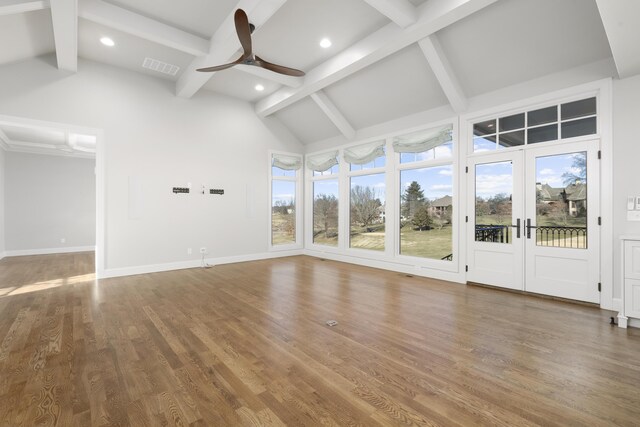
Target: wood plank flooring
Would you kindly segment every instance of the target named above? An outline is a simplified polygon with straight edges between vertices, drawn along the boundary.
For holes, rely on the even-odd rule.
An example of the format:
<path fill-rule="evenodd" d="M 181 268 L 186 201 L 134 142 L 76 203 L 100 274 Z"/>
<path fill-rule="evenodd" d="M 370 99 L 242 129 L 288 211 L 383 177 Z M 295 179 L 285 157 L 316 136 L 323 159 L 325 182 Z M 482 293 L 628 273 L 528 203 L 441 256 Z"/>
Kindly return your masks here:
<path fill-rule="evenodd" d="M 116 425 L 150 426 L 167 425 L 198 426 L 441 425 L 445 426 L 490 425 L 519 426 L 536 425 L 640 425 L 640 332 L 636 329 L 624 330 L 608 325 L 609 312 L 585 306 L 440 281 L 306 257 L 296 257 L 94 281 L 92 253 L 9 258 L 0 261 L 0 426 L 52 425 L 63 426 Z M 329 318 L 340 322 L 335 327 L 324 325 Z"/>

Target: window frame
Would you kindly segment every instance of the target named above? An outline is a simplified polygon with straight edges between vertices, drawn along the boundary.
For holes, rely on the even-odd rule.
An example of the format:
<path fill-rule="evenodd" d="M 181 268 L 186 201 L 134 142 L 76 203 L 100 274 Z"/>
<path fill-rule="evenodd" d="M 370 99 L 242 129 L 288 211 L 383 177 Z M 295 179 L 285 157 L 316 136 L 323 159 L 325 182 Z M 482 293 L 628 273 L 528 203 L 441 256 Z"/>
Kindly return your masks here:
<path fill-rule="evenodd" d="M 345 190 L 344 225 L 344 234 L 343 247 L 349 252 L 364 256 L 375 259 L 384 257 L 391 254 L 390 249 L 389 233 L 387 233 L 389 204 L 388 202 L 389 190 L 389 170 L 392 166 L 390 159 L 389 152 L 394 153 L 389 138 L 374 138 L 367 142 L 384 141 L 385 161 L 385 165 L 368 169 L 364 169 L 352 171 L 350 163 L 343 159 L 345 166 L 343 175 L 345 181 L 344 186 Z M 384 174 L 385 188 L 385 245 L 382 251 L 371 250 L 362 248 L 351 247 L 350 243 L 351 233 L 351 178 L 372 175 Z M 348 147 L 361 145 L 363 141 L 341 148 L 341 153 Z"/>
<path fill-rule="evenodd" d="M 394 170 L 394 186 L 396 193 L 394 198 L 395 206 L 394 240 L 393 244 L 394 258 L 400 262 L 419 266 L 430 269 L 458 273 L 461 256 L 459 252 L 458 238 L 460 226 L 459 197 L 459 151 L 460 142 L 458 138 L 458 130 L 457 121 L 450 120 L 425 126 L 411 132 L 397 133 L 393 136 L 401 136 L 406 133 L 411 133 L 422 130 L 427 130 L 447 124 L 452 124 L 452 155 L 448 158 L 437 158 L 401 163 L 401 153 L 395 151 L 393 160 Z M 448 261 L 403 254 L 401 252 L 400 214 L 402 190 L 401 172 L 407 170 L 421 169 L 442 166 L 452 166 L 452 206 L 453 210 L 452 219 L 452 249 L 453 261 Z"/>
<path fill-rule="evenodd" d="M 303 249 L 303 233 L 300 228 L 304 228 L 303 215 L 304 201 L 303 203 L 303 179 L 305 170 L 304 161 L 304 156 L 298 153 L 270 150 L 268 153 L 268 171 L 269 175 L 268 206 L 269 212 L 268 216 L 269 220 L 268 233 L 268 251 L 282 251 Z M 273 245 L 273 182 L 275 181 L 295 182 L 295 241 L 289 244 Z M 273 155 L 283 155 L 300 158 L 302 162 L 301 168 L 295 171 L 295 177 L 279 176 L 273 176 Z"/>
<path fill-rule="evenodd" d="M 306 168 L 305 173 L 305 194 L 310 195 L 305 198 L 305 210 L 307 213 L 305 224 L 305 239 L 311 247 L 317 250 L 325 251 L 326 250 L 339 250 L 342 246 L 342 242 L 344 237 L 343 232 L 343 226 L 342 211 L 343 207 L 342 198 L 342 189 L 341 178 L 345 163 L 342 157 L 342 150 L 339 150 L 338 157 L 337 169 L 336 173 L 319 175 L 315 175 L 313 170 Z M 336 246 L 326 245 L 315 243 L 313 238 L 314 228 L 314 215 L 313 211 L 314 195 L 314 183 L 318 181 L 328 181 L 333 180 L 337 181 L 338 187 L 338 242 Z M 315 155 L 336 150 L 326 150 L 313 153 Z M 306 161 L 306 155 L 304 160 Z"/>

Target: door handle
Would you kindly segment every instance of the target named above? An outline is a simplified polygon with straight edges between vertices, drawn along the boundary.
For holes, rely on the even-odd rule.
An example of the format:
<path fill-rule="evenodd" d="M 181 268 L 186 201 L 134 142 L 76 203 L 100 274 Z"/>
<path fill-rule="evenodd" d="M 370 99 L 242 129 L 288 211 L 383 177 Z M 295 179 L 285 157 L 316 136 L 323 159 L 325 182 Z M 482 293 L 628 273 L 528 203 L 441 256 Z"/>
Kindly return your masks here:
<path fill-rule="evenodd" d="M 521 237 L 521 221 L 519 217 L 516 221 L 516 225 L 511 225 L 511 227 L 515 227 L 516 229 L 516 237 L 519 238 Z"/>
<path fill-rule="evenodd" d="M 531 220 L 529 217 L 527 220 L 527 226 L 526 224 L 527 230 L 527 238 L 530 239 L 531 237 L 531 229 L 533 228 L 537 228 L 536 226 L 532 226 L 531 224 Z"/>

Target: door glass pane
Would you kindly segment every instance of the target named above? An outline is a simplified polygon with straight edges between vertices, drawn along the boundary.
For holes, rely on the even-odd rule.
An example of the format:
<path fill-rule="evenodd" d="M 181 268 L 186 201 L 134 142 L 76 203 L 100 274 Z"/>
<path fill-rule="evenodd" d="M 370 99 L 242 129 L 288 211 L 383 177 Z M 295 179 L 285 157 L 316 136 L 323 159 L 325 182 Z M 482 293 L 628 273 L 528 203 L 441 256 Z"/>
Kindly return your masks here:
<path fill-rule="evenodd" d="M 494 134 L 493 136 L 475 137 L 473 141 L 474 145 L 474 152 L 479 152 L 495 150 L 496 148 L 496 142 L 497 138 Z"/>
<path fill-rule="evenodd" d="M 561 126 L 562 138 L 568 138 L 586 135 L 596 134 L 596 120 L 595 116 L 590 118 L 582 119 L 562 123 Z"/>
<path fill-rule="evenodd" d="M 499 121 L 499 131 L 502 132 L 524 128 L 524 113 L 514 115 L 500 118 Z"/>
<path fill-rule="evenodd" d="M 557 122 L 557 106 L 554 106 L 545 108 L 528 112 L 528 126 L 535 126 L 544 124 L 549 123 Z"/>
<path fill-rule="evenodd" d="M 376 174 L 352 177 L 350 185 L 350 248 L 357 248 L 383 251 L 385 246 L 385 173 L 380 174 Z"/>
<path fill-rule="evenodd" d="M 550 125 L 533 128 L 528 129 L 528 139 L 527 143 L 532 144 L 541 142 L 557 140 L 558 138 L 558 128 L 557 124 L 552 124 L 554 125 Z"/>
<path fill-rule="evenodd" d="M 405 255 L 441 260 L 452 261 L 452 221 L 453 215 L 452 196 L 452 182 L 453 170 L 452 165 L 445 166 L 404 170 L 400 172 L 401 187 L 400 216 L 400 254 Z"/>
<path fill-rule="evenodd" d="M 585 249 L 587 245 L 587 152 L 577 152 L 536 158 L 536 245 L 542 246 Z"/>
<path fill-rule="evenodd" d="M 561 105 L 561 120 L 567 120 L 575 118 L 588 116 L 596 114 L 596 98 L 591 98 L 567 103 Z"/>
<path fill-rule="evenodd" d="M 296 242 L 295 231 L 296 224 L 295 203 L 296 183 L 292 181 L 273 180 L 272 189 L 272 245 L 293 244 Z"/>
<path fill-rule="evenodd" d="M 511 132 L 507 133 L 503 133 L 499 134 L 499 146 L 506 148 L 516 146 L 524 145 L 525 136 L 524 135 L 524 129 L 519 131 Z"/>
<path fill-rule="evenodd" d="M 475 211 L 475 240 L 483 242 L 512 243 L 511 230 L 512 214 L 513 174 L 513 166 L 511 161 L 493 163 L 479 164 L 475 166 L 475 194 L 476 198 Z"/>
<path fill-rule="evenodd" d="M 492 134 L 496 134 L 496 119 L 490 120 L 474 124 L 473 131 L 475 136 L 480 136 Z"/>
<path fill-rule="evenodd" d="M 314 197 L 313 202 L 313 243 L 318 244 L 332 246 L 338 246 L 338 180 L 331 180 L 314 181 L 313 186 Z"/>

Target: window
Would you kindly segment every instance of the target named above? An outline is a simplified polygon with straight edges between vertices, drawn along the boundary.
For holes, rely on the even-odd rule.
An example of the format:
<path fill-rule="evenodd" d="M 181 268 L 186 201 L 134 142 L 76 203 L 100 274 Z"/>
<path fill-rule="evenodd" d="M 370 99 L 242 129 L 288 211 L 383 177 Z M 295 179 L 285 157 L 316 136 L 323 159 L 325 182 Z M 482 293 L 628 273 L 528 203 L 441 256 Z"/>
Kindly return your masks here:
<path fill-rule="evenodd" d="M 273 154 L 271 160 L 271 246 L 277 246 L 294 245 L 298 242 L 297 233 L 297 196 L 299 187 L 300 169 L 302 165 L 302 161 L 299 156 L 286 154 Z"/>
<path fill-rule="evenodd" d="M 585 99 L 552 106 L 526 112 L 478 122 L 473 125 L 473 152 L 479 152 L 497 150 L 512 147 L 589 135 L 597 134 L 597 126 L 596 97 Z"/>
<path fill-rule="evenodd" d="M 344 154 L 345 160 L 350 163 L 349 181 L 350 185 L 350 191 L 349 218 L 350 230 L 349 247 L 379 251 L 385 251 L 385 179 L 384 167 L 386 162 L 384 149 L 385 145 L 384 141 L 375 142 L 345 149 Z"/>
<path fill-rule="evenodd" d="M 427 130 L 412 134 L 394 138 L 394 150 L 400 154 L 400 187 L 399 191 L 400 203 L 400 240 L 399 254 L 445 261 L 453 261 L 453 151 L 452 126 L 446 126 L 441 128 Z"/>
<path fill-rule="evenodd" d="M 319 154 L 307 157 L 307 166 L 312 172 L 313 202 L 313 233 L 312 240 L 314 244 L 337 247 L 339 234 L 339 182 L 338 178 L 339 168 L 337 157 L 338 153 L 337 151 Z"/>

